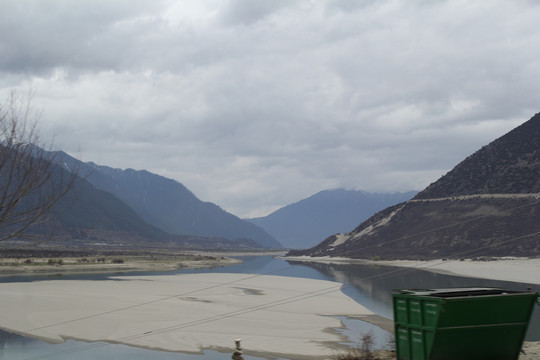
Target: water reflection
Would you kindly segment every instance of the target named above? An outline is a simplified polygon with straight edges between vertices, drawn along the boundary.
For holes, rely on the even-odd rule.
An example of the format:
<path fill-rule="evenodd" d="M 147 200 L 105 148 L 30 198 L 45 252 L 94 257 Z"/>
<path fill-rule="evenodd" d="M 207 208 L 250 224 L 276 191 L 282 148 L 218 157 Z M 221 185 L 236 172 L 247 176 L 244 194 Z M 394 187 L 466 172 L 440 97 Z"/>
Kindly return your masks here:
<path fill-rule="evenodd" d="M 392 301 L 392 290 L 397 289 L 432 288 L 473 287 L 497 287 L 509 290 L 524 291 L 530 289 L 536 292 L 540 292 L 540 285 L 533 284 L 461 277 L 442 274 L 416 269 L 374 265 L 325 264 L 321 263 L 294 262 L 290 261 L 291 265 L 302 265 L 315 269 L 329 278 L 344 283 L 343 292 L 350 296 L 373 312 L 388 318 L 393 318 Z M 532 316 L 526 338 L 529 341 L 540 341 L 540 309 L 536 306 Z"/>

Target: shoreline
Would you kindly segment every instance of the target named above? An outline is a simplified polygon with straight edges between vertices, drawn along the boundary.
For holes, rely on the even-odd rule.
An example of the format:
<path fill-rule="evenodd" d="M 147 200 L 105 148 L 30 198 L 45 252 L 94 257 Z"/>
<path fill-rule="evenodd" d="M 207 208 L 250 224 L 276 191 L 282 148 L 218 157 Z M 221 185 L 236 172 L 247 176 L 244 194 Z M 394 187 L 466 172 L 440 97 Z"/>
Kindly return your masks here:
<path fill-rule="evenodd" d="M 113 260 L 118 257 L 109 257 L 103 262 L 80 262 L 80 258 L 62 258 L 62 264 L 58 264 L 57 258 L 54 264 L 48 264 L 46 259 L 33 260 L 32 264 L 26 264 L 24 259 L 0 259 L 0 277 L 13 276 L 51 275 L 58 274 L 84 274 L 119 273 L 145 271 L 151 272 L 172 271 L 187 268 L 209 268 L 226 266 L 242 263 L 242 260 L 217 254 L 214 256 L 198 253 L 196 254 L 187 254 L 179 256 L 175 259 L 156 259 L 141 257 L 136 258 L 127 256 L 122 258 L 123 263 L 114 263 Z"/>
<path fill-rule="evenodd" d="M 357 259 L 333 257 L 311 257 L 307 256 L 291 257 L 286 256 L 282 259 L 294 261 L 346 264 L 377 265 L 411 268 L 445 274 L 467 277 L 535 284 L 540 285 L 540 258 L 505 258 L 488 261 L 474 261 L 469 259 L 463 260 L 428 260 L 424 261 L 412 260 L 379 260 Z"/>
<path fill-rule="evenodd" d="M 530 275 L 540 273 L 537 269 L 540 265 L 540 259 L 503 259 L 495 261 L 444 261 L 440 260 L 422 261 L 408 261 L 404 260 L 380 261 L 357 259 L 337 258 L 281 257 L 286 260 L 319 262 L 328 263 L 378 265 L 414 268 L 423 270 L 462 276 L 490 278 L 500 280 L 536 283 L 531 281 L 500 279 L 500 274 L 490 274 L 491 277 L 480 276 L 479 269 L 489 269 L 495 265 L 499 272 L 505 272 L 511 266 L 515 277 L 517 268 L 526 270 Z M 207 253 L 195 252 L 188 255 L 201 257 L 195 261 L 175 261 L 159 263 L 139 260 L 131 263 L 119 264 L 83 264 L 52 266 L 44 271 L 35 271 L 40 267 L 45 267 L 49 265 L 28 266 L 34 271 L 29 272 L 2 274 L 2 266 L 0 266 L 0 276 L 17 275 L 45 275 L 50 269 L 53 274 L 59 273 L 58 268 L 62 268 L 62 273 L 111 272 L 146 271 L 165 271 L 191 267 L 208 267 L 223 266 L 241 262 L 241 260 L 228 258 L 223 255 L 238 256 L 283 255 L 283 252 L 269 253 L 255 253 L 251 254 L 241 253 L 211 252 Z M 141 348 L 154 349 L 159 348 L 166 351 L 174 351 L 182 353 L 200 353 L 204 350 L 214 350 L 228 354 L 232 353 L 232 340 L 230 346 L 208 346 L 195 351 L 177 350 L 170 350 L 168 344 L 134 344 L 105 339 L 92 341 L 103 341 L 111 343 L 123 343 Z M 293 354 L 250 348 L 246 341 L 241 344 L 249 351 L 243 351 L 247 355 L 266 357 L 279 357 L 299 359 L 320 359 L 324 357 L 302 354 Z M 54 341 L 49 337 L 33 334 L 7 327 L 2 324 L 0 328 L 6 331 L 50 342 L 62 342 L 68 339 L 89 341 L 89 339 L 76 336 L 60 335 L 60 340 Z M 540 342 L 525 342 L 524 346 L 528 355 L 521 355 L 519 360 L 531 360 L 540 354 Z M 323 346 L 331 350 L 333 355 L 340 353 L 347 353 L 348 345 L 339 344 L 342 341 L 318 341 L 319 346 Z M 350 317 L 371 323 L 382 328 L 384 324 L 374 314 L 363 314 Z M 259 295 L 256 286 L 264 286 L 256 280 L 253 286 L 234 287 L 234 289 L 242 291 L 244 295 Z M 190 296 L 182 300 L 205 303 L 207 301 L 198 296 L 194 297 Z M 84 266 L 93 268 L 99 266 L 99 270 L 84 270 Z M 324 328 L 323 332 L 331 331 L 339 327 Z M 215 256 L 217 258 L 203 261 L 202 257 L 210 257 Z M 115 280 L 123 280 L 122 276 L 112 275 Z M 149 278 L 160 278 L 162 275 L 148 275 Z M 178 338 L 168 339 L 164 342 L 173 341 L 179 342 Z M 70 271 L 72 266 L 79 268 L 74 272 Z M 134 278 L 142 278 L 146 280 L 147 276 L 138 276 Z M 243 339 L 249 335 L 238 335 Z M 333 315 L 327 315 L 315 314 L 324 317 Z M 250 296 L 255 299 L 261 296 Z M 275 346 L 279 347 L 280 339 Z M 0 304 L 2 296 L 0 292 Z"/>

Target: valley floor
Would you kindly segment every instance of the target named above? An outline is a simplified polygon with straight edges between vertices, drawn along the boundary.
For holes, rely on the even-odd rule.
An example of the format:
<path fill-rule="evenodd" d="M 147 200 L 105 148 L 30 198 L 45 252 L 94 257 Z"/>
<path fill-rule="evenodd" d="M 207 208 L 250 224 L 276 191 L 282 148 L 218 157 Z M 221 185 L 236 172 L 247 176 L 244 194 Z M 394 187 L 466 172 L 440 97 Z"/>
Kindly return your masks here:
<path fill-rule="evenodd" d="M 10 309 L 0 325 L 2 329 L 55 342 L 70 338 L 94 341 L 100 340 L 184 352 L 198 352 L 203 348 L 232 352 L 234 338 L 242 338 L 246 352 L 255 355 L 275 355 L 294 354 L 294 358 L 326 358 L 348 350 L 336 345 L 343 340 L 337 333 L 328 329 L 340 326 L 331 315 L 351 315 L 359 318 L 369 316 L 370 312 L 343 294 L 338 283 L 322 281 L 286 279 L 271 276 L 227 274 L 202 274 L 197 277 L 157 276 L 129 277 L 129 281 L 99 281 L 85 282 L 77 280 L 49 281 L 30 283 L 0 284 L 0 307 Z M 240 262 L 221 253 L 153 253 L 144 255 L 131 253 L 81 257 L 77 256 L 32 258 L 24 256 L 0 259 L 0 275 L 70 272 L 153 271 L 172 270 L 183 267 L 207 267 L 220 266 Z M 540 259 L 501 259 L 494 261 L 448 260 L 414 261 L 376 261 L 336 258 L 286 257 L 287 260 L 315 261 L 329 263 L 357 263 L 406 267 L 465 276 L 540 284 Z M 525 353 L 518 360 L 530 360 L 540 358 L 540 342 L 524 343 Z M 229 254 L 231 257 L 247 253 Z M 299 324 L 306 328 L 298 329 Z"/>
<path fill-rule="evenodd" d="M 97 253 L 80 254 L 76 256 L 69 252 L 55 252 L 42 257 L 30 256 L 6 257 L 0 258 L 0 276 L 25 275 L 68 273 L 72 274 L 81 273 L 112 273 L 138 271 L 170 271 L 185 268 L 210 268 L 241 263 L 241 260 L 223 255 L 185 252 L 159 252 L 154 251 L 145 253 L 123 252 L 117 252 L 104 255 Z"/>

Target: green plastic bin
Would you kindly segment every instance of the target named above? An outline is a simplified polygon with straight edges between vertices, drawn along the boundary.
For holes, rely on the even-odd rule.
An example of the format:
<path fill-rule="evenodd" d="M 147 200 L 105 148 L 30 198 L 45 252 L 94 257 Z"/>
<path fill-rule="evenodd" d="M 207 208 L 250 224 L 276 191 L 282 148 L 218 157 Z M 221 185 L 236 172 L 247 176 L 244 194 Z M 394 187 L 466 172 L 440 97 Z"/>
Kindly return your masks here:
<path fill-rule="evenodd" d="M 498 288 L 454 288 L 450 289 L 394 290 L 393 302 L 397 359 L 402 360 L 517 360 L 538 294 L 533 292 L 524 292 L 508 291 Z"/>

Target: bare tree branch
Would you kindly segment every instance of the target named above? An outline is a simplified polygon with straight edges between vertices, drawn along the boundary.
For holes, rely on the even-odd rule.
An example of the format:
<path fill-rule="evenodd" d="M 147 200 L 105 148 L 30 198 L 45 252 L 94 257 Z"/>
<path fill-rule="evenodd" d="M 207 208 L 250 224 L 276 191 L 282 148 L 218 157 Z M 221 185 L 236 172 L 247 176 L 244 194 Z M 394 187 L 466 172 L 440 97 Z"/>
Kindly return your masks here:
<path fill-rule="evenodd" d="M 5 102 L 0 103 L 0 241 L 27 235 L 36 236 L 35 232 L 26 234 L 30 227 L 46 221 L 49 212 L 74 186 L 78 178 L 76 172 L 67 171 L 57 164 L 61 159 L 56 158 L 58 153 L 47 150 L 40 144 L 36 126 L 41 114 L 33 110 L 31 103 L 31 95 L 22 100 L 13 91 Z"/>

